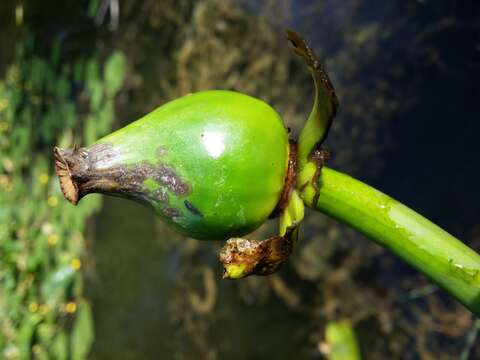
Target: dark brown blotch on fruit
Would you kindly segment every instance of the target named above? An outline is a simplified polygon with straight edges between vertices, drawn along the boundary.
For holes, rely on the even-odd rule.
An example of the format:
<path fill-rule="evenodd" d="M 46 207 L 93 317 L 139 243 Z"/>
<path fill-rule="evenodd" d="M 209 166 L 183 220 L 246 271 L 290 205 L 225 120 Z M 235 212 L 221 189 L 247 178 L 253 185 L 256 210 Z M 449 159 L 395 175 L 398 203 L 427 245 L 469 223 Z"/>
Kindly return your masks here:
<path fill-rule="evenodd" d="M 180 210 L 177 209 L 172 207 L 168 207 L 161 209 L 162 214 L 167 217 L 173 219 L 180 217 L 182 215 Z"/>
<path fill-rule="evenodd" d="M 269 218 L 274 218 L 280 214 L 288 205 L 291 195 L 296 186 L 297 168 L 297 143 L 293 140 L 289 140 L 289 157 L 288 166 L 284 182 L 284 186 L 278 203 L 276 207 L 273 211 Z"/>
<path fill-rule="evenodd" d="M 114 195 L 122 195 L 147 204 L 152 197 L 162 203 L 168 203 L 167 189 L 178 196 L 187 196 L 190 192 L 190 186 L 176 172 L 173 168 L 164 164 L 153 165 L 146 162 L 135 165 L 121 165 L 121 153 L 110 144 L 97 144 L 88 148 L 76 148 L 69 150 L 54 148 L 55 162 L 55 168 L 60 180 L 60 184 L 65 198 L 73 204 L 77 204 L 82 197 L 89 193 L 102 193 Z M 162 187 L 153 192 L 145 187 L 144 183 L 148 179 L 152 179 Z M 180 211 L 167 210 L 165 213 L 171 218 L 182 216 Z"/>
<path fill-rule="evenodd" d="M 202 217 L 203 217 L 203 215 L 192 203 L 187 200 L 184 201 L 185 206 L 187 209 L 188 210 L 195 215 Z"/>

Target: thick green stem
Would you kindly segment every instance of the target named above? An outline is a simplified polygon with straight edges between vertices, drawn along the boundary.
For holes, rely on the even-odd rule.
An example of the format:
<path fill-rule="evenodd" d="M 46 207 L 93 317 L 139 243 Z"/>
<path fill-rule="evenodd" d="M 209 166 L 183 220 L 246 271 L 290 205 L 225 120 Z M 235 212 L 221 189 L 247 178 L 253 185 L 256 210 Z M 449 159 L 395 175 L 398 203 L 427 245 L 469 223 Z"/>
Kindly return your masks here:
<path fill-rule="evenodd" d="M 479 317 L 480 315 L 480 255 L 457 239 L 414 211 L 388 196 L 361 182 L 351 177 L 328 168 L 323 168 L 320 178 L 320 197 L 314 208 L 350 226 L 391 251 L 429 277 L 447 291 Z M 307 204 L 311 203 L 312 192 L 303 193 Z"/>

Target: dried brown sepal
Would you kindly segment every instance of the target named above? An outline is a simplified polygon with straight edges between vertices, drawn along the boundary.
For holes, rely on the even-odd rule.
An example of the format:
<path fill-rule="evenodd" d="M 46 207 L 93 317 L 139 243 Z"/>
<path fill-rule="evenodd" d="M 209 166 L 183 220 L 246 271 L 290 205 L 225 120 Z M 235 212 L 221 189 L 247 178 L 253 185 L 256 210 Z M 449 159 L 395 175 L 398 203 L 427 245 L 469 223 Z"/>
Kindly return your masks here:
<path fill-rule="evenodd" d="M 292 252 L 295 235 L 297 230 L 297 226 L 290 226 L 287 230 L 284 236 L 277 236 L 271 237 L 262 241 L 257 241 L 241 238 L 233 238 L 228 240 L 221 250 L 219 256 L 224 268 L 223 279 L 237 279 L 252 275 L 268 275 L 274 273 L 289 257 Z"/>
<path fill-rule="evenodd" d="M 61 190 L 64 196 L 68 201 L 74 205 L 78 204 L 79 196 L 79 192 L 77 184 L 73 180 L 71 174 L 69 165 L 64 155 L 66 151 L 55 146 L 54 151 L 55 163 L 55 171 L 59 179 Z"/>
<path fill-rule="evenodd" d="M 314 150 L 309 158 L 316 164 L 316 170 L 312 178 L 311 183 L 315 191 L 315 194 L 312 201 L 313 204 L 317 204 L 319 199 L 320 191 L 319 184 L 319 180 L 321 173 L 323 167 L 330 158 L 331 156 L 330 152 L 326 149 L 320 148 Z"/>
<path fill-rule="evenodd" d="M 308 185 L 315 191 L 312 204 L 318 203 L 319 193 L 318 180 L 320 176 L 322 168 L 330 157 L 330 153 L 326 150 L 322 148 L 322 144 L 328 136 L 333 120 L 338 110 L 339 102 L 332 83 L 326 71 L 318 57 L 302 36 L 295 32 L 290 30 L 286 30 L 288 40 L 290 41 L 296 54 L 302 57 L 312 73 L 315 85 L 315 99 L 312 110 L 300 135 L 298 155 L 299 171 L 303 183 L 299 185 L 299 189 L 302 193 Z M 308 182 L 302 173 L 307 163 L 313 163 L 316 169 L 314 174 L 308 174 Z"/>
<path fill-rule="evenodd" d="M 90 193 L 100 193 L 128 198 L 149 205 L 149 200 L 153 200 L 163 205 L 161 211 L 164 216 L 173 219 L 183 216 L 181 210 L 171 206 L 168 198 L 167 191 L 180 197 L 190 194 L 190 185 L 179 176 L 174 168 L 162 163 L 153 165 L 147 162 L 140 162 L 135 165 L 123 165 L 119 151 L 109 144 L 96 144 L 86 148 L 76 146 L 72 149 L 54 148 L 55 164 L 55 169 L 58 176 L 62 193 L 66 199 L 75 205 L 85 196 Z M 145 185 L 145 179 L 150 179 L 159 184 L 160 188 L 154 191 L 149 190 Z M 199 217 L 200 213 L 191 203 L 187 209 L 191 212 L 195 211 Z"/>
<path fill-rule="evenodd" d="M 296 184 L 297 166 L 297 143 L 293 140 L 289 140 L 289 157 L 288 166 L 284 182 L 283 190 L 278 203 L 276 207 L 273 211 L 269 218 L 271 219 L 277 217 L 287 206 L 292 193 L 295 188 Z"/>
<path fill-rule="evenodd" d="M 336 114 L 339 103 L 332 83 L 328 75 L 319 58 L 301 35 L 291 30 L 287 29 L 286 32 L 288 40 L 291 42 L 295 53 L 303 58 L 312 71 L 315 79 L 320 81 L 321 85 L 326 89 L 331 99 L 332 105 L 332 113 L 331 120 Z"/>

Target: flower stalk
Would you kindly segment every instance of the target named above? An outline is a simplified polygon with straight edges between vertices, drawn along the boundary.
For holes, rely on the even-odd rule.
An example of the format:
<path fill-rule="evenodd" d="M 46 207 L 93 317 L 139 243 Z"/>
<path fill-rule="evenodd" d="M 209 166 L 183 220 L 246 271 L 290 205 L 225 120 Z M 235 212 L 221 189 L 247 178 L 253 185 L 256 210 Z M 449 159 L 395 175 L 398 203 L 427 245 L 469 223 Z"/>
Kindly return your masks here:
<path fill-rule="evenodd" d="M 411 209 L 385 194 L 349 176 L 326 167 L 323 167 L 319 181 L 320 195 L 317 203 L 312 205 L 313 208 L 355 229 L 380 245 L 386 248 L 423 273 L 472 311 L 475 315 L 480 316 L 480 255 L 456 238 Z M 305 203 L 311 203 L 313 193 L 305 193 Z"/>

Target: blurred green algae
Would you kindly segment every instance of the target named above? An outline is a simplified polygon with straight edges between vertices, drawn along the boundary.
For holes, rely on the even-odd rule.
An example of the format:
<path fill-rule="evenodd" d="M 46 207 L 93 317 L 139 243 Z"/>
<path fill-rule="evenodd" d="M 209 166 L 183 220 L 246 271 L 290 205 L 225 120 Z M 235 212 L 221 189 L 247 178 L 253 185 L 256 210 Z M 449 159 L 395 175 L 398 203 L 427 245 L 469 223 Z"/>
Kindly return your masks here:
<path fill-rule="evenodd" d="M 85 359 L 89 353 L 94 337 L 94 331 L 91 306 L 84 295 L 83 265 L 85 261 L 87 218 L 100 209 L 101 197 L 89 198 L 76 208 L 63 201 L 54 173 L 51 149 L 56 144 L 71 145 L 76 142 L 91 142 L 109 130 L 114 116 L 114 98 L 122 84 L 126 63 L 123 53 L 113 51 L 103 61 L 98 54 L 87 55 L 79 54 L 66 56 L 62 52 L 62 42 L 54 37 L 42 55 L 38 50 L 39 39 L 28 23 L 17 22 L 17 31 L 13 61 L 6 68 L 4 78 L 0 80 L 0 318 L 0 357 L 7 359 Z"/>

